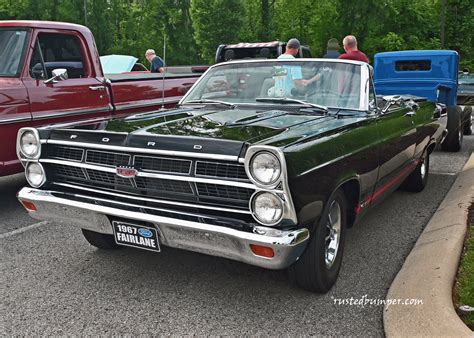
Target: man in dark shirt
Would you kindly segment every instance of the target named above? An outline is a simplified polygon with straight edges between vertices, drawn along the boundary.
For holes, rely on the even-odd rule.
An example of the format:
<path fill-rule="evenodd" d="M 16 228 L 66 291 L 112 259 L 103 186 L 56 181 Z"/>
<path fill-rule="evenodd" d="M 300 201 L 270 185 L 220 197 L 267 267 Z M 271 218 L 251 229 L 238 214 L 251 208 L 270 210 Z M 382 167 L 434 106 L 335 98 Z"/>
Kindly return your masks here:
<path fill-rule="evenodd" d="M 358 50 L 357 45 L 357 41 L 355 37 L 351 35 L 347 35 L 343 40 L 343 46 L 346 53 L 345 54 L 341 54 L 338 58 L 340 59 L 344 59 L 360 61 L 364 62 L 369 63 L 369 61 L 366 55 L 362 52 Z"/>
<path fill-rule="evenodd" d="M 332 38 L 328 41 L 327 46 L 327 51 L 323 58 L 329 58 L 336 59 L 340 56 L 339 49 L 340 47 L 337 40 L 338 39 Z"/>
<path fill-rule="evenodd" d="M 145 54 L 146 59 L 150 62 L 151 66 L 150 71 L 152 73 L 159 73 L 157 72 L 163 73 L 165 65 L 163 60 L 158 56 L 156 54 L 154 50 L 152 49 L 148 49 Z"/>

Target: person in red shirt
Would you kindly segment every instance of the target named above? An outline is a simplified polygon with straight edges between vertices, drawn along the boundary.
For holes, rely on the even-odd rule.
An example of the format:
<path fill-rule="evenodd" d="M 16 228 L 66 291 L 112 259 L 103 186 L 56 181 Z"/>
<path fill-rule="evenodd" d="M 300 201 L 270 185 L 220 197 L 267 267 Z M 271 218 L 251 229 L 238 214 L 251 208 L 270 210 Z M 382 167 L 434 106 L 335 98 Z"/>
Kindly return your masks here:
<path fill-rule="evenodd" d="M 369 63 L 369 61 L 366 55 L 362 52 L 358 50 L 357 45 L 357 41 L 355 37 L 351 35 L 347 35 L 343 40 L 343 47 L 346 53 L 345 54 L 341 54 L 338 58 L 340 59 L 344 59 L 360 61 L 364 62 Z"/>

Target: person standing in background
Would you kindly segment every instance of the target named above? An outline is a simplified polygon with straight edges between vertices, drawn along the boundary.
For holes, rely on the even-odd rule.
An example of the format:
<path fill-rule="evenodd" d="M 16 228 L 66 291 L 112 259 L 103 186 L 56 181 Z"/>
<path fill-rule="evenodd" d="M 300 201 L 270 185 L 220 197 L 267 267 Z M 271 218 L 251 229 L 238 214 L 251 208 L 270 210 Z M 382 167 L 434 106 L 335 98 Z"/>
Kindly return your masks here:
<path fill-rule="evenodd" d="M 156 54 L 154 50 L 152 49 L 148 49 L 145 54 L 146 59 L 150 62 L 151 66 L 150 71 L 152 73 L 163 73 L 164 71 L 165 64 L 163 60 L 158 56 Z"/>
<path fill-rule="evenodd" d="M 327 47 L 327 51 L 323 58 L 328 58 L 337 59 L 340 55 L 339 51 L 340 47 L 338 42 L 337 39 L 333 38 L 332 38 L 328 40 Z"/>
<path fill-rule="evenodd" d="M 360 61 L 364 62 L 369 63 L 369 61 L 366 55 L 362 52 L 358 50 L 356 38 L 352 35 L 347 35 L 343 40 L 343 47 L 346 53 L 339 56 L 338 59 L 343 59 Z"/>

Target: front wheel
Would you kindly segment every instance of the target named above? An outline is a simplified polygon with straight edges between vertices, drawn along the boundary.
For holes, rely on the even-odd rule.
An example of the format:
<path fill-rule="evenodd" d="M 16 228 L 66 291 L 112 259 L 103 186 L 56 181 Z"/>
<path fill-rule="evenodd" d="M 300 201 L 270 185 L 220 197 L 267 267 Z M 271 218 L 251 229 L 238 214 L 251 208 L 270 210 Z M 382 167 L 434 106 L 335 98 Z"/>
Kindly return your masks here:
<path fill-rule="evenodd" d="M 341 191 L 337 191 L 330 199 L 315 230 L 305 251 L 298 261 L 289 267 L 289 272 L 290 280 L 297 286 L 309 291 L 324 293 L 330 290 L 336 281 L 341 267 L 345 237 L 345 232 L 347 221 L 346 215 L 347 203 L 344 195 Z"/>
<path fill-rule="evenodd" d="M 84 237 L 91 245 L 101 249 L 109 250 L 122 248 L 115 242 L 113 235 L 111 235 L 99 233 L 84 229 L 81 229 Z"/>

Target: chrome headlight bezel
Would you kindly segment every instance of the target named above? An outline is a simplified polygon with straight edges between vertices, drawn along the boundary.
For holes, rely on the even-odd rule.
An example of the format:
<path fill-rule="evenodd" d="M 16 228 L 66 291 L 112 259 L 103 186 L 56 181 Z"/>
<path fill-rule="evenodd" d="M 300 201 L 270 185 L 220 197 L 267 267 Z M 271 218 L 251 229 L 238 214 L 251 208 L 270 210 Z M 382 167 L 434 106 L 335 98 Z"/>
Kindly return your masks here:
<path fill-rule="evenodd" d="M 17 155 L 20 160 L 25 160 L 38 159 L 41 155 L 41 140 L 37 129 L 33 128 L 21 128 L 18 133 L 17 136 Z M 34 154 L 27 154 L 24 150 L 22 146 L 22 138 L 28 133 L 32 134 L 35 139 L 37 144 L 37 148 Z"/>
<path fill-rule="evenodd" d="M 276 194 L 272 192 L 266 191 L 256 191 L 252 196 L 249 202 L 250 205 L 250 209 L 254 218 L 259 224 L 267 226 L 273 226 L 277 224 L 283 219 L 285 212 L 285 208 L 284 201 Z M 280 207 L 280 213 L 278 217 L 271 222 L 267 222 L 261 219 L 256 211 L 255 204 L 258 198 L 264 195 L 269 195 L 276 200 Z"/>
<path fill-rule="evenodd" d="M 284 170 L 286 170 L 283 156 L 281 152 L 278 148 L 267 146 L 255 146 L 249 148 L 246 154 L 245 161 L 245 168 L 247 175 L 252 183 L 259 187 L 267 189 L 272 189 L 277 187 L 282 179 Z M 271 182 L 263 182 L 259 180 L 256 176 L 253 171 L 252 166 L 256 158 L 261 155 L 269 155 L 273 157 L 277 162 L 279 167 L 278 169 L 279 173 Z"/>
<path fill-rule="evenodd" d="M 43 166 L 38 162 L 34 161 L 36 162 L 28 162 L 26 166 L 25 167 L 25 176 L 27 181 L 29 185 L 35 188 L 38 188 L 42 186 L 46 183 L 47 178 L 46 177 L 46 173 Z M 36 183 L 33 182 L 30 178 L 29 172 L 33 166 L 39 168 L 40 173 L 42 177 L 40 181 Z"/>

